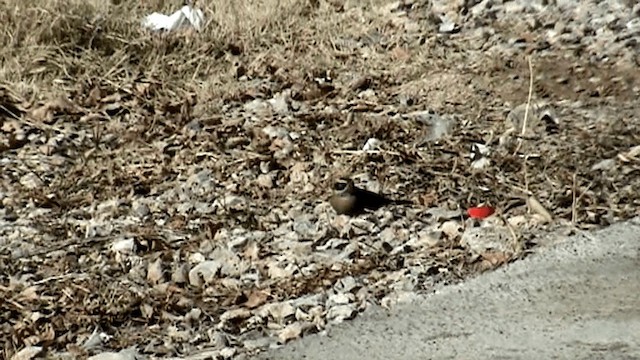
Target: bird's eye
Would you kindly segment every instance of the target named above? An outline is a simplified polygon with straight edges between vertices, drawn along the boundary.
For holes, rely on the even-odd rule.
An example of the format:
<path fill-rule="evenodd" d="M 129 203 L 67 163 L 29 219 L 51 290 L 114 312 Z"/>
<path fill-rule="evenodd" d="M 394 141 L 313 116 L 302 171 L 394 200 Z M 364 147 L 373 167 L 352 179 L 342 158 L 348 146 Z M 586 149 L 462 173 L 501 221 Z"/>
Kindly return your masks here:
<path fill-rule="evenodd" d="M 334 184 L 334 189 L 337 191 L 341 191 L 347 188 L 347 183 L 343 181 L 339 181 Z"/>

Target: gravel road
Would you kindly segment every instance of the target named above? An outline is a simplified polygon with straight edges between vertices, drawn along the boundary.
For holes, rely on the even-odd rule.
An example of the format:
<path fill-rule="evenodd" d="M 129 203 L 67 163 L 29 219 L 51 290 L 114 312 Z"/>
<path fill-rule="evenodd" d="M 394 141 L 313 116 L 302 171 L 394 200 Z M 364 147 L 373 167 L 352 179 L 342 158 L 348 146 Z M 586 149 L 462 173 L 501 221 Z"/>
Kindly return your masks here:
<path fill-rule="evenodd" d="M 603 230 L 591 233 L 583 233 L 563 239 L 523 261 L 481 276 L 459 285 L 441 288 L 434 294 L 409 304 L 396 308 L 391 312 L 378 308 L 352 322 L 330 328 L 324 335 L 313 335 L 293 344 L 263 354 L 262 359 L 518 359 L 640 359 L 640 218 L 632 221 L 615 225 Z"/>

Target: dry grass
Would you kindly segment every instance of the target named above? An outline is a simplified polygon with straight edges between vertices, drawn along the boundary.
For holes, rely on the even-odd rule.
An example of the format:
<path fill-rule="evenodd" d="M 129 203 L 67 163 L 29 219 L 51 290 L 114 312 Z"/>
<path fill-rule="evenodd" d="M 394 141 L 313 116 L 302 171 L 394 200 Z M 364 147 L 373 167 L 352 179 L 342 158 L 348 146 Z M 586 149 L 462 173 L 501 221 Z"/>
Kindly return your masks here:
<path fill-rule="evenodd" d="M 164 36 L 150 33 L 139 26 L 141 18 L 152 11 L 170 12 L 176 9 L 176 4 L 155 1 L 125 2 L 118 5 L 95 1 L 41 1 L 26 2 L 8 1 L 6 7 L 13 10 L 2 14 L 0 19 L 3 25 L 1 42 L 5 44 L 2 55 L 2 80 L 10 84 L 23 96 L 41 98 L 50 92 L 58 92 L 65 95 L 88 83 L 99 82 L 106 86 L 132 82 L 140 78 L 161 79 L 163 90 L 172 93 L 195 93 L 201 101 L 219 102 L 237 91 L 235 66 L 241 65 L 253 76 L 267 76 L 280 70 L 285 72 L 296 71 L 303 75 L 314 70 L 332 70 L 337 73 L 344 69 L 361 68 L 365 60 L 357 56 L 347 56 L 337 60 L 336 44 L 344 38 L 357 38 L 378 27 L 384 26 L 384 19 L 372 17 L 365 9 L 377 5 L 372 2 L 359 11 L 349 15 L 335 13 L 335 9 L 326 3 L 316 9 L 309 1 L 284 1 L 209 2 L 204 9 L 208 24 L 203 32 Z M 373 59 L 366 60 L 368 65 L 381 63 L 386 60 L 373 52 Z M 45 89 L 40 88 L 43 84 L 51 84 Z"/>

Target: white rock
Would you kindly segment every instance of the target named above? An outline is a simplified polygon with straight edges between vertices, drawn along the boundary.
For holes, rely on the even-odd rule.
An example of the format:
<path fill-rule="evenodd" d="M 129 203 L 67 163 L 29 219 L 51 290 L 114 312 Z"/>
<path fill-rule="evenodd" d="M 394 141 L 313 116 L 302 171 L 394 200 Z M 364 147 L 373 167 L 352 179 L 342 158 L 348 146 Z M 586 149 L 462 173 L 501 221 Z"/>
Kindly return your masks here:
<path fill-rule="evenodd" d="M 613 169 L 616 165 L 616 160 L 614 159 L 604 159 L 595 164 L 591 167 L 591 171 L 603 171 Z"/>
<path fill-rule="evenodd" d="M 162 260 L 163 259 L 159 258 L 153 262 L 148 265 L 147 271 L 147 275 L 146 277 L 148 282 L 155 284 L 160 283 L 163 278 Z"/>
<path fill-rule="evenodd" d="M 182 284 L 187 282 L 188 280 L 189 268 L 188 264 L 184 263 L 176 267 L 173 272 L 171 278 L 172 281 L 178 284 Z"/>
<path fill-rule="evenodd" d="M 258 115 L 268 115 L 271 111 L 271 106 L 265 101 L 261 99 L 254 99 L 244 105 L 244 109 L 248 112 L 250 113 L 254 113 Z"/>
<path fill-rule="evenodd" d="M 138 356 L 137 352 L 133 347 L 128 349 L 124 349 L 119 352 L 106 352 L 95 355 L 88 358 L 88 360 L 137 360 Z"/>
<path fill-rule="evenodd" d="M 284 139 L 289 137 L 289 131 L 286 129 L 282 127 L 278 127 L 269 125 L 270 126 L 263 127 L 262 132 L 272 138 Z"/>
<path fill-rule="evenodd" d="M 452 239 L 456 238 L 462 233 L 463 229 L 462 224 L 458 221 L 454 220 L 450 220 L 441 224 L 439 230 L 443 232 L 447 237 L 447 238 Z"/>
<path fill-rule="evenodd" d="M 440 25 L 439 26 L 438 31 L 441 33 L 451 33 L 456 32 L 459 28 L 456 23 L 445 17 L 441 19 L 442 21 Z"/>
<path fill-rule="evenodd" d="M 195 252 L 195 253 L 190 254 L 189 258 L 189 262 L 192 263 L 196 263 L 194 264 L 200 263 L 206 260 L 206 258 L 203 254 L 199 252 Z"/>
<path fill-rule="evenodd" d="M 278 335 L 278 338 L 281 343 L 285 343 L 291 340 L 299 338 L 302 333 L 303 328 L 302 324 L 298 321 L 290 324 L 280 331 Z"/>
<path fill-rule="evenodd" d="M 221 315 L 220 316 L 220 320 L 222 323 L 230 321 L 230 320 L 245 319 L 249 318 L 252 314 L 251 311 L 245 308 L 236 308 L 238 309 L 234 309 L 228 310 Z"/>
<path fill-rule="evenodd" d="M 289 302 L 281 302 L 279 303 L 270 304 L 267 308 L 269 314 L 276 322 L 281 323 L 285 321 L 289 317 L 295 317 L 296 308 Z"/>
<path fill-rule="evenodd" d="M 348 304 L 354 301 L 355 299 L 355 295 L 351 293 L 340 293 L 338 294 L 333 294 L 329 295 L 326 306 L 331 307 L 331 306 Z"/>
<path fill-rule="evenodd" d="M 42 351 L 42 347 L 36 346 L 28 346 L 16 353 L 11 357 L 11 360 L 30 360 L 39 355 Z"/>
<path fill-rule="evenodd" d="M 34 173 L 33 172 L 29 172 L 23 176 L 19 179 L 20 184 L 24 186 L 25 188 L 33 190 L 34 189 L 40 188 L 43 186 L 42 182 L 38 176 Z"/>
<path fill-rule="evenodd" d="M 355 278 L 351 276 L 347 276 L 337 281 L 336 285 L 334 287 L 340 290 L 341 292 L 346 293 L 351 293 L 358 290 L 361 286 L 361 282 L 355 279 Z"/>
<path fill-rule="evenodd" d="M 200 286 L 204 283 L 210 282 L 216 277 L 222 266 L 220 262 L 213 260 L 208 260 L 200 263 L 193 267 L 189 273 L 189 281 L 191 285 L 196 286 Z"/>
<path fill-rule="evenodd" d="M 346 320 L 352 319 L 357 314 L 357 310 L 353 304 L 347 304 L 343 305 L 340 305 L 329 308 L 326 316 L 327 320 L 336 323 L 340 323 Z"/>
<path fill-rule="evenodd" d="M 227 347 L 221 350 L 220 349 L 219 355 L 224 359 L 230 359 L 235 355 L 237 351 L 236 348 L 231 347 Z"/>
<path fill-rule="evenodd" d="M 468 247 L 474 254 L 482 254 L 490 250 L 495 250 L 503 252 L 513 251 L 513 235 L 507 227 L 497 226 L 488 226 L 486 227 L 477 227 L 467 228 L 462 235 L 461 244 Z"/>
<path fill-rule="evenodd" d="M 293 226 L 293 230 L 297 233 L 304 239 L 310 240 L 314 238 L 317 231 L 316 224 L 309 219 L 309 216 L 301 216 L 294 219 Z"/>
<path fill-rule="evenodd" d="M 271 99 L 268 100 L 268 102 L 271 106 L 275 113 L 282 114 L 286 114 L 290 112 L 289 105 L 287 99 L 288 98 L 287 94 L 283 93 L 279 93 Z"/>
<path fill-rule="evenodd" d="M 135 243 L 133 239 L 122 239 L 116 241 L 112 243 L 111 250 L 115 252 L 122 253 L 132 253 L 134 249 Z"/>

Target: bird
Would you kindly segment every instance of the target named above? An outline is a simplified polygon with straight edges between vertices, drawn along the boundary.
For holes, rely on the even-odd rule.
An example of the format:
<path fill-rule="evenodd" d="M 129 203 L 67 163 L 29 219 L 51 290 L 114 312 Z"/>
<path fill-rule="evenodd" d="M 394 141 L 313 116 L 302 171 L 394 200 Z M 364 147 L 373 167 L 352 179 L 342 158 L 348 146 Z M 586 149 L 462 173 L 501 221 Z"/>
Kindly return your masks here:
<path fill-rule="evenodd" d="M 330 197 L 329 202 L 338 215 L 357 215 L 362 213 L 366 210 L 376 210 L 384 206 L 393 204 L 397 205 L 406 204 L 411 204 L 411 201 L 403 200 L 395 200 L 388 198 L 383 195 L 366 190 L 355 186 L 353 180 L 349 178 L 341 177 L 335 181 L 333 188 L 334 194 Z"/>

